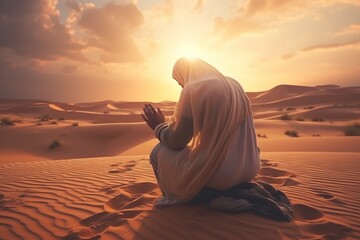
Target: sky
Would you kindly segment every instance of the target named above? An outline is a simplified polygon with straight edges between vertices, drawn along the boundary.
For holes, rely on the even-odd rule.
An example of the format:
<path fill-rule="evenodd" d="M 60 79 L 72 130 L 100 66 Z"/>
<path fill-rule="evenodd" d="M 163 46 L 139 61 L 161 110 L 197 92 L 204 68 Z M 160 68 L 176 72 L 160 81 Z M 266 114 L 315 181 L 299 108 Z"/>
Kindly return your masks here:
<path fill-rule="evenodd" d="M 181 88 L 171 76 L 173 65 L 179 57 L 199 57 L 212 65 L 225 75 L 236 79 L 247 92 L 264 91 L 281 84 L 290 84 L 311 86 L 333 84 L 344 86 L 360 86 L 360 0 L 315 0 L 309 1 L 287 0 L 110 0 L 0 0 L 0 98 L 39 99 L 72 102 L 84 102 L 105 100 L 128 101 L 177 101 Z"/>

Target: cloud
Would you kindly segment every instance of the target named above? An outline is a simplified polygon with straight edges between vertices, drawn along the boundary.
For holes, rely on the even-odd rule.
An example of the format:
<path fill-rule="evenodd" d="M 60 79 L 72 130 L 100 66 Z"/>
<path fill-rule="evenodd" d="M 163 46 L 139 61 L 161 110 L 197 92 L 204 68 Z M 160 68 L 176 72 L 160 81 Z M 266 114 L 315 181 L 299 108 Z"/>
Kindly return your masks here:
<path fill-rule="evenodd" d="M 360 40 L 354 40 L 356 41 L 352 41 L 341 43 L 337 43 L 325 44 L 310 46 L 302 49 L 301 51 L 303 52 L 307 52 L 321 50 L 326 50 L 337 49 L 341 48 L 358 46 L 360 44 Z"/>
<path fill-rule="evenodd" d="M 353 5 L 356 7 L 360 6 L 360 1 L 356 0 L 321 0 L 307 1 L 285 0 L 248 0 L 246 1 L 239 1 L 239 5 L 235 15 L 226 19 L 222 17 L 216 17 L 214 20 L 213 34 L 218 35 L 218 34 L 222 35 L 222 40 L 228 40 L 250 32 L 256 32 L 273 28 L 277 23 L 286 21 L 288 18 L 292 18 L 302 14 L 310 9 L 315 9 L 329 6 L 337 4 L 346 4 Z M 358 26 L 353 26 L 348 31 L 354 32 L 359 30 Z M 289 56 L 285 56 L 287 59 Z"/>
<path fill-rule="evenodd" d="M 143 16 L 137 6 L 131 3 L 129 4 L 121 4 L 109 3 L 100 8 L 92 7 L 85 8 L 81 14 L 77 22 L 80 27 L 85 31 L 85 35 L 84 39 L 88 47 L 91 47 L 99 49 L 103 51 L 101 58 L 104 62 L 134 62 L 142 60 L 142 56 L 137 46 L 133 35 L 138 28 L 143 24 L 144 20 Z"/>
<path fill-rule="evenodd" d="M 67 0 L 65 3 L 66 6 L 70 9 L 76 12 L 80 12 L 82 11 L 82 7 L 81 4 L 77 3 L 76 0 Z"/>
<path fill-rule="evenodd" d="M 0 0 L 0 48 L 10 49 L 18 55 L 27 58 L 32 58 L 44 60 L 56 60 L 62 58 L 69 58 L 81 61 L 86 61 L 81 52 L 86 47 L 81 42 L 75 41 L 69 29 L 65 25 L 60 22 L 59 13 L 56 8 L 57 0 L 34 0 L 28 1 L 14 0 L 8 1 L 4 0 Z"/>
<path fill-rule="evenodd" d="M 0 59 L 0 70 L 5 70 L 12 69 L 12 70 L 16 69 L 16 64 L 11 61 L 10 61 L 7 59 Z"/>
<path fill-rule="evenodd" d="M 245 18 L 239 16 L 239 17 L 232 18 L 228 19 L 225 19 L 221 17 L 216 17 L 214 20 L 213 33 L 219 37 L 221 41 L 227 41 L 246 33 L 258 31 L 261 29 L 260 25 L 254 22 L 250 21 Z"/>
<path fill-rule="evenodd" d="M 281 58 L 284 60 L 290 59 L 296 56 L 296 54 L 294 53 L 286 53 L 288 54 L 284 54 Z"/>
<path fill-rule="evenodd" d="M 79 69 L 79 67 L 75 65 L 74 65 L 67 64 L 63 66 L 62 71 L 64 73 L 73 73 L 78 71 Z"/>
<path fill-rule="evenodd" d="M 84 77 L 70 74 L 65 76 L 60 73 L 56 74 L 37 70 L 27 66 L 19 66 L 15 69 L 5 69 L 0 72 L 0 97 L 5 98 L 32 99 L 44 99 L 66 101 L 79 101 L 83 100 L 88 96 L 89 96 L 87 100 L 90 98 L 96 98 L 100 92 L 108 92 L 112 89 L 103 85 L 98 83 L 104 80 L 102 79 L 96 79 L 88 77 Z M 84 86 L 86 86 L 86 91 L 84 91 Z"/>
<path fill-rule="evenodd" d="M 291 59 L 300 55 L 303 54 L 316 51 L 321 51 L 321 50 L 325 51 L 327 50 L 342 49 L 352 47 L 356 47 L 360 46 L 360 40 L 356 40 L 347 42 L 340 43 L 336 43 L 324 44 L 314 45 L 306 47 L 297 52 L 293 53 L 288 53 L 281 56 L 282 59 L 285 60 Z"/>
<path fill-rule="evenodd" d="M 331 1 L 329 0 L 330 4 L 331 2 L 336 3 L 342 3 L 354 5 L 360 6 L 360 1 L 356 0 L 331 0 Z"/>
<path fill-rule="evenodd" d="M 294 0 L 250 0 L 247 5 L 245 9 L 245 15 L 248 16 L 253 16 L 260 13 L 267 12 L 272 12 L 280 10 L 288 6 L 294 2 L 297 2 Z"/>
<path fill-rule="evenodd" d="M 360 32 L 360 23 L 355 23 L 353 24 L 352 24 L 348 26 L 342 30 L 335 34 L 338 35 L 348 35 L 359 34 Z"/>
<path fill-rule="evenodd" d="M 195 7 L 194 5 L 194 10 L 197 11 L 201 11 L 202 10 L 204 1 L 202 0 L 197 0 Z"/>
<path fill-rule="evenodd" d="M 273 13 L 277 12 L 281 10 L 288 10 L 286 6 L 290 6 L 294 2 L 301 2 L 303 1 L 287 0 L 249 0 L 247 1 L 241 2 L 235 16 L 225 19 L 222 17 L 216 17 L 214 20 L 213 34 L 217 35 L 221 35 L 221 40 L 226 41 L 247 33 L 252 32 L 258 32 L 269 28 L 270 23 L 279 18 L 276 17 L 266 20 L 259 18 L 261 14 L 268 13 Z"/>
<path fill-rule="evenodd" d="M 169 19 L 173 19 L 172 18 L 174 11 L 174 7 L 173 0 L 163 0 L 165 1 L 155 7 L 155 11 L 156 13 L 164 16 Z"/>
<path fill-rule="evenodd" d="M 277 13 L 282 12 L 287 13 L 293 9 L 300 10 L 305 8 L 309 8 L 312 6 L 327 6 L 337 4 L 348 4 L 353 5 L 360 6 L 360 1 L 356 0 L 319 0 L 307 1 L 285 0 L 248 0 L 245 4 L 245 8 L 241 8 L 246 16 L 251 17 L 256 15 L 260 15 L 266 13 Z"/>

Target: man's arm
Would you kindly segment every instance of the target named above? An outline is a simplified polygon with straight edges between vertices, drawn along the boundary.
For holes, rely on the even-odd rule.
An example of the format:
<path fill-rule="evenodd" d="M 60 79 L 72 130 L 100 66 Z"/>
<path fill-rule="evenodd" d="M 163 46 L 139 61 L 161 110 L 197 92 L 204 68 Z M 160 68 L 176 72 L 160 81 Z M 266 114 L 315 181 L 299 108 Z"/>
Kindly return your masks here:
<path fill-rule="evenodd" d="M 159 140 L 161 143 L 170 148 L 175 150 L 179 150 L 184 148 L 191 140 L 193 136 L 193 122 L 191 118 L 183 116 L 177 124 L 175 128 L 175 123 L 169 125 L 166 123 L 162 123 L 156 126 L 155 129 L 155 135 Z"/>
<path fill-rule="evenodd" d="M 165 122 L 165 118 L 162 112 L 159 108 L 155 109 L 151 104 L 146 104 L 143 109 L 145 113 L 142 116 L 144 120 L 149 126 L 151 128 L 155 131 L 155 135 L 159 140 L 163 144 L 168 147 L 172 149 L 177 150 L 184 148 L 191 140 L 193 136 L 193 125 L 192 118 L 183 116 L 178 123 L 173 123 L 169 125 Z"/>

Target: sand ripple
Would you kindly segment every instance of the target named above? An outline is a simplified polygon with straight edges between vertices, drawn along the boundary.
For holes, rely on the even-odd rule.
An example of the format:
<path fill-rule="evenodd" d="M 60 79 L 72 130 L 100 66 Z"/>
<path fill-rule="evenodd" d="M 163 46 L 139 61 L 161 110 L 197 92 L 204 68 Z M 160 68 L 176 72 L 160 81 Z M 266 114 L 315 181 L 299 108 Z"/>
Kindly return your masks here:
<path fill-rule="evenodd" d="M 0 239 L 152 239 L 349 239 L 359 237 L 359 218 L 360 208 L 357 203 L 359 192 L 359 178 L 354 169 L 359 154 L 336 156 L 344 158 L 340 168 L 335 161 L 334 153 L 324 161 L 315 162 L 316 154 L 292 156 L 273 153 L 266 155 L 266 160 L 262 160 L 262 169 L 257 176 L 258 180 L 267 181 L 287 193 L 294 205 L 294 220 L 290 222 L 279 222 L 251 213 L 227 214 L 212 210 L 204 205 L 185 204 L 173 207 L 153 208 L 154 201 L 161 194 L 152 173 L 148 158 L 142 156 L 101 158 L 5 164 L 0 165 Z M 331 172 L 335 167 L 338 172 Z"/>

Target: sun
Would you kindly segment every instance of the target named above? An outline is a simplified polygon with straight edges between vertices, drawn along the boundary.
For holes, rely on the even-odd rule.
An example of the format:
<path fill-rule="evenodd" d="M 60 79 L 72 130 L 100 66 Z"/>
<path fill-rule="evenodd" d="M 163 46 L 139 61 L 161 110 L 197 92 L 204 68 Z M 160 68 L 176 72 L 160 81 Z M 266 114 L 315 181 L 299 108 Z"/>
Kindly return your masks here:
<path fill-rule="evenodd" d="M 178 49 L 177 53 L 178 57 L 195 58 L 200 57 L 200 51 L 198 47 L 196 45 L 192 44 L 185 44 L 181 46 Z"/>

